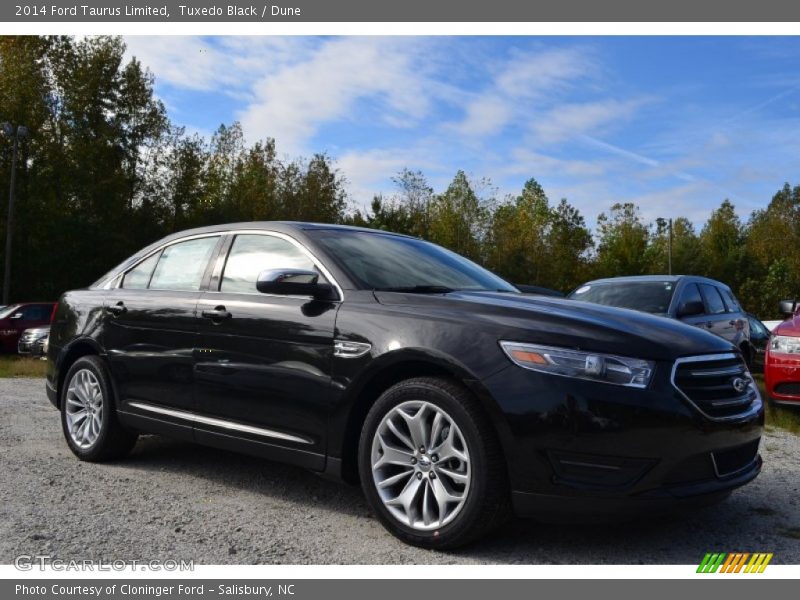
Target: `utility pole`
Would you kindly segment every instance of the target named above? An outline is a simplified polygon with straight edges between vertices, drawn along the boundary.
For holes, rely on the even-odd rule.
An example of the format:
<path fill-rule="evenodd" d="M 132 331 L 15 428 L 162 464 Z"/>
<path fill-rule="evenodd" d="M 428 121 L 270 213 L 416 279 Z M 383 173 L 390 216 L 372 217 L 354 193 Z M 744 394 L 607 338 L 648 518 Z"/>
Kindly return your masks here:
<path fill-rule="evenodd" d="M 672 256 L 673 234 L 673 219 L 669 217 L 668 224 L 668 274 L 672 276 Z"/>
<path fill-rule="evenodd" d="M 13 221 L 13 216 L 15 196 L 15 190 L 16 168 L 19 145 L 19 141 L 27 136 L 28 132 L 27 128 L 21 125 L 14 126 L 13 124 L 7 122 L 2 125 L 2 130 L 5 135 L 12 137 L 12 158 L 9 191 L 8 213 L 7 218 L 4 273 L 3 284 L 2 303 L 5 305 L 9 304 L 10 298 L 10 284 L 11 264 Z"/>

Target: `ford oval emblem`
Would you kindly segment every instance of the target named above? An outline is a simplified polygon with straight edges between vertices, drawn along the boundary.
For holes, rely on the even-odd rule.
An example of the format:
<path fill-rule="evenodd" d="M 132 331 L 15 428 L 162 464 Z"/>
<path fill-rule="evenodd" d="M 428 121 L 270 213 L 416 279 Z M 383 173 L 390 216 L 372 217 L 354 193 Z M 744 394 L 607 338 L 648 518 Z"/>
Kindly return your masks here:
<path fill-rule="evenodd" d="M 737 393 L 741 393 L 745 391 L 749 385 L 749 381 L 740 377 L 734 377 L 731 382 L 732 386 Z"/>

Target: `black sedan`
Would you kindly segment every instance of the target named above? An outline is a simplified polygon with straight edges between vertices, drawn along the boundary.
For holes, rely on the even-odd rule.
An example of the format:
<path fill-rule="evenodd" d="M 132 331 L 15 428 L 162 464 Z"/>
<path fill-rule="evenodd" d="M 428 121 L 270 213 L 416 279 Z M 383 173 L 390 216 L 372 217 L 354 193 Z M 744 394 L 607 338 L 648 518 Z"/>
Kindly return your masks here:
<path fill-rule="evenodd" d="M 602 514 L 713 502 L 756 477 L 762 465 L 758 450 L 763 421 L 763 404 L 736 345 L 696 327 L 638 312 L 561 299 L 521 294 L 514 286 L 455 253 L 415 238 L 370 230 L 320 224 L 263 222 L 216 226 L 173 234 L 142 250 L 87 288 L 65 293 L 59 302 L 49 338 L 47 392 L 60 410 L 66 443 L 80 460 L 116 460 L 131 450 L 140 432 L 157 433 L 286 462 L 359 484 L 385 528 L 408 543 L 439 548 L 457 547 L 485 535 L 510 516 L 583 511 Z"/>

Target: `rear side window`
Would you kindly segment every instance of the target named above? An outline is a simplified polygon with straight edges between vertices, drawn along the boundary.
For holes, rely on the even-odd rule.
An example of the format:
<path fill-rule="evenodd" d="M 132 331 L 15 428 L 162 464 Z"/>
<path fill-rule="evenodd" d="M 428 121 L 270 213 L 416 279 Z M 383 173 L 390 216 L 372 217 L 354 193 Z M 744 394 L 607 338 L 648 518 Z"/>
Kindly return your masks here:
<path fill-rule="evenodd" d="M 701 284 L 700 286 L 704 297 L 707 311 L 708 314 L 720 314 L 726 312 L 726 307 L 718 290 L 715 286 L 708 284 Z"/>
<path fill-rule="evenodd" d="M 22 320 L 41 321 L 49 320 L 50 313 L 53 308 L 46 305 L 27 305 L 22 308 Z"/>
<path fill-rule="evenodd" d="M 265 235 L 244 234 L 236 236 L 227 259 L 223 274 L 220 291 L 234 293 L 256 293 L 256 283 L 258 276 L 262 271 L 283 268 L 291 268 L 317 271 L 315 266 L 309 257 L 293 244 L 281 238 Z"/>
<path fill-rule="evenodd" d="M 742 310 L 741 306 L 738 301 L 729 289 L 720 289 L 721 292 L 729 313 L 730 312 L 741 312 Z"/>
<path fill-rule="evenodd" d="M 217 243 L 219 237 L 206 237 L 173 244 L 165 248 L 160 257 L 151 278 L 149 288 L 154 289 L 185 291 L 196 291 L 200 289 L 202 278 L 213 250 Z"/>
<path fill-rule="evenodd" d="M 155 266 L 161 254 L 157 252 L 152 256 L 143 261 L 133 269 L 128 272 L 124 277 L 122 287 L 129 289 L 143 289 L 147 288 Z"/>

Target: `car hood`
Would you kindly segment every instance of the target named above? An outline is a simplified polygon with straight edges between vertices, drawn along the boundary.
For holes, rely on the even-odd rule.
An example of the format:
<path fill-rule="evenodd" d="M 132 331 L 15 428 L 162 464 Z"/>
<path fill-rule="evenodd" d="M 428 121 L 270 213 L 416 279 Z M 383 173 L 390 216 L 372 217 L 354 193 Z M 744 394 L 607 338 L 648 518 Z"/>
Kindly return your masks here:
<path fill-rule="evenodd" d="M 784 321 L 774 328 L 773 333 L 776 335 L 798 337 L 800 337 L 800 315 L 796 314 L 795 316 Z"/>
<path fill-rule="evenodd" d="M 420 317 L 426 314 L 484 328 L 491 327 L 499 339 L 566 347 L 657 360 L 672 360 L 681 356 L 736 351 L 735 346 L 722 338 L 676 320 L 635 311 L 567 299 L 504 293 L 457 291 L 446 294 L 411 294 L 375 292 L 376 299 L 384 305 L 411 306 L 414 314 Z"/>

